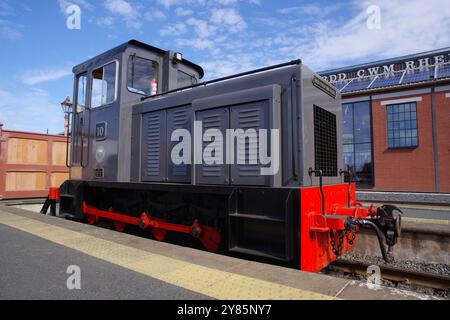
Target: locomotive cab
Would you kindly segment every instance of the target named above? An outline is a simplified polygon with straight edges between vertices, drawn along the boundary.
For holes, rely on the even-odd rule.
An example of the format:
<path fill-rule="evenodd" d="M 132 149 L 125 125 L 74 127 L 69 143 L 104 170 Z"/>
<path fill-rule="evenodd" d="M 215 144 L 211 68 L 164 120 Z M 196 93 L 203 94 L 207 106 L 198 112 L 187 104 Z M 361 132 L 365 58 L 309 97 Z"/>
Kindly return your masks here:
<path fill-rule="evenodd" d="M 119 147 L 121 140 L 125 141 L 131 134 L 131 105 L 138 103 L 142 97 L 149 96 L 196 84 L 204 75 L 203 68 L 183 58 L 181 53 L 159 49 L 135 40 L 132 40 L 72 68 L 75 76 L 74 91 L 74 112 L 72 122 L 72 136 L 71 179 L 85 179 L 96 178 L 108 181 L 120 181 L 120 177 L 117 154 L 120 147 L 126 148 L 130 145 L 126 143 Z M 104 163 L 102 168 L 94 168 L 92 163 Z M 95 177 L 90 177 L 86 172 L 94 172 Z M 106 165 L 112 169 L 107 171 L 103 169 Z"/>

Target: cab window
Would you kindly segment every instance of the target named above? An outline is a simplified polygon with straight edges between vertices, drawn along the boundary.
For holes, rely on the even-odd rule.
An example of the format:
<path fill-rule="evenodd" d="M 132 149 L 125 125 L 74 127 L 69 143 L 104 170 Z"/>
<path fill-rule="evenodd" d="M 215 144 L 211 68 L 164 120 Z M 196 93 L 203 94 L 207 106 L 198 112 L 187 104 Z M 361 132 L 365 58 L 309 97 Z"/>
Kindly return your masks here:
<path fill-rule="evenodd" d="M 131 55 L 128 61 L 127 87 L 129 91 L 135 93 L 143 95 L 150 95 L 158 93 L 157 82 L 157 74 L 158 66 L 156 62 L 136 56 L 137 55 Z"/>
<path fill-rule="evenodd" d="M 102 106 L 110 104 L 116 100 L 117 96 L 117 62 L 112 62 L 101 67 L 93 71 L 92 76 L 92 90 L 91 107 L 93 108 Z"/>
<path fill-rule="evenodd" d="M 197 83 L 197 79 L 193 76 L 186 73 L 180 70 L 178 70 L 178 76 L 177 74 L 178 80 L 177 78 L 178 86 L 180 88 L 189 86 L 194 85 Z"/>
<path fill-rule="evenodd" d="M 76 113 L 78 113 L 83 112 L 86 106 L 87 83 L 87 76 L 88 75 L 84 74 L 77 77 L 77 92 L 76 109 Z"/>

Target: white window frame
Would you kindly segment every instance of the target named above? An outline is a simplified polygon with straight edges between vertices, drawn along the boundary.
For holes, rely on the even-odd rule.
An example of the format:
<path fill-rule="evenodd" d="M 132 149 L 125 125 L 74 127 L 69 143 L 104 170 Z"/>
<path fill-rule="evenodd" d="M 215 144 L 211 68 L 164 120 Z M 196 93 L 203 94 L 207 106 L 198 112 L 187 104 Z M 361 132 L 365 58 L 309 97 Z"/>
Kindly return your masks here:
<path fill-rule="evenodd" d="M 119 62 L 116 58 L 116 60 L 111 61 L 104 64 L 93 69 L 90 74 L 91 75 L 90 88 L 90 97 L 89 106 L 92 110 L 93 109 L 99 108 L 111 105 L 117 101 L 118 94 L 119 68 Z M 93 72 L 96 70 L 101 68 L 104 69 L 104 67 L 109 65 L 115 63 L 116 68 L 115 73 L 115 81 L 114 96 L 114 100 L 110 102 L 96 106 L 92 106 L 93 98 L 93 89 L 94 79 Z M 105 72 L 103 70 L 103 75 L 102 82 L 105 81 L 104 76 L 105 76 Z M 101 97 L 102 95 L 103 97 L 103 92 L 104 88 L 102 83 Z"/>

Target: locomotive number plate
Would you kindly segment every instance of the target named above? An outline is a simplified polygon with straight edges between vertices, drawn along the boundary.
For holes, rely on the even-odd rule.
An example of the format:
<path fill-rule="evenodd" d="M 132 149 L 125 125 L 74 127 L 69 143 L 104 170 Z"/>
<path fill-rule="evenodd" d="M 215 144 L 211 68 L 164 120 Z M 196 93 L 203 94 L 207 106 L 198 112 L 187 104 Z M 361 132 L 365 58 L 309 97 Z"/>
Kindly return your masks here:
<path fill-rule="evenodd" d="M 95 135 L 95 137 L 97 141 L 104 140 L 106 139 L 107 133 L 107 123 L 105 122 L 101 122 L 96 124 Z"/>

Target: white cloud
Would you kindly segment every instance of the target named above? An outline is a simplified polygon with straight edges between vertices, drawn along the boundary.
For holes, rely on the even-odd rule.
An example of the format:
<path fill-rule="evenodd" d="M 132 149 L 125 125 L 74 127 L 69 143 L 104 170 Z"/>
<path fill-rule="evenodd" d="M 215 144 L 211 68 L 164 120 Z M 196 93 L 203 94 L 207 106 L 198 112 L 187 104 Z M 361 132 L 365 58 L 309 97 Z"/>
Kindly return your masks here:
<path fill-rule="evenodd" d="M 3 1 L 0 1 L 0 16 L 14 16 L 16 15 L 13 9 L 10 4 L 7 3 Z"/>
<path fill-rule="evenodd" d="M 177 39 L 176 41 L 176 45 L 181 47 L 185 46 L 189 46 L 200 50 L 211 49 L 209 50 L 214 50 L 215 48 L 214 42 L 210 40 L 206 39 L 198 38 L 194 38 L 196 39 Z"/>
<path fill-rule="evenodd" d="M 381 9 L 381 30 L 369 30 L 365 24 L 369 16 L 365 11 L 372 2 L 368 0 L 361 1 L 353 0 L 345 9 L 345 14 L 338 10 L 334 4 L 321 7 L 308 6 L 296 7 L 319 18 L 314 21 L 305 23 L 305 17 L 298 12 L 284 11 L 281 18 L 275 15 L 252 17 L 252 24 L 270 26 L 264 34 L 257 34 L 250 37 L 242 32 L 232 41 L 222 42 L 214 41 L 215 47 L 227 49 L 228 55 L 223 58 L 246 56 L 245 52 L 251 49 L 255 52 L 262 49 L 264 53 L 255 64 L 255 67 L 293 59 L 300 58 L 309 66 L 317 71 L 414 53 L 449 46 L 450 40 L 450 9 L 445 0 L 430 0 L 426 5 L 420 0 L 411 0 L 407 3 L 397 0 L 381 0 L 377 2 Z M 349 16 L 348 20 L 342 20 Z"/>
<path fill-rule="evenodd" d="M 4 1 L 0 1 L 0 38 L 8 40 L 17 40 L 23 37 L 22 30 L 23 26 L 17 23 L 13 20 L 17 15 L 17 11 L 11 5 Z"/>
<path fill-rule="evenodd" d="M 231 56 L 227 55 L 218 55 L 210 60 L 199 64 L 204 68 L 207 79 L 222 77 L 243 72 L 254 69 L 258 67 L 260 63 L 264 64 L 263 60 L 259 61 L 255 61 L 256 56 L 251 53 L 239 53 Z"/>
<path fill-rule="evenodd" d="M 107 17 L 99 17 L 95 19 L 95 23 L 100 26 L 103 27 L 109 27 L 113 25 L 115 20 L 114 18 L 110 16 L 105 16 Z"/>
<path fill-rule="evenodd" d="M 176 16 L 181 17 L 188 16 L 193 14 L 193 11 L 191 9 L 187 9 L 179 7 L 175 11 Z"/>
<path fill-rule="evenodd" d="M 216 38 L 213 40 L 209 40 L 207 47 L 203 41 L 203 47 L 213 48 L 209 43 L 217 43 L 220 36 L 220 34 L 235 33 L 241 31 L 247 27 L 246 23 L 236 10 L 231 8 L 227 8 L 225 9 L 212 9 L 209 21 L 200 19 L 193 17 L 189 18 L 186 22 L 187 25 L 193 28 L 196 34 L 199 39 L 204 39 L 212 37 Z"/>
<path fill-rule="evenodd" d="M 30 85 L 34 85 L 46 82 L 51 81 L 57 80 L 67 76 L 72 75 L 71 68 L 58 68 L 60 69 L 40 70 L 28 71 L 22 74 L 18 77 L 23 84 Z"/>
<path fill-rule="evenodd" d="M 224 6 L 228 6 L 239 3 L 240 2 L 247 2 L 251 4 L 258 5 L 260 4 L 260 0 L 215 0 L 211 1 L 220 4 Z M 201 1 L 203 0 L 198 0 Z"/>
<path fill-rule="evenodd" d="M 368 61 L 424 51 L 447 46 L 450 42 L 450 7 L 444 0 L 429 0 L 425 6 L 422 0 L 411 0 L 406 3 L 399 0 L 379 0 L 377 4 L 381 9 L 381 30 L 369 30 L 365 24 L 368 16 L 365 12 L 368 6 L 373 3 L 366 1 L 355 1 L 354 6 L 358 12 L 353 19 L 342 25 L 337 25 L 331 20 L 313 33 L 312 41 L 296 46 L 290 46 L 293 51 L 316 69 L 331 68 L 354 61 Z"/>
<path fill-rule="evenodd" d="M 32 93 L 33 91 L 36 96 L 40 96 L 45 97 L 49 95 L 49 93 L 45 90 L 39 88 L 33 87 L 32 89 L 31 87 Z"/>
<path fill-rule="evenodd" d="M 216 27 L 212 25 L 207 21 L 195 18 L 191 18 L 186 21 L 186 23 L 190 26 L 192 26 L 197 34 L 200 38 L 206 38 L 213 35 L 217 29 Z"/>
<path fill-rule="evenodd" d="M 0 38 L 3 38 L 9 40 L 16 40 L 21 39 L 23 35 L 21 31 L 19 30 L 23 27 L 22 26 L 14 23 L 7 20 L 0 19 Z"/>
<path fill-rule="evenodd" d="M 316 16 L 323 17 L 328 15 L 336 11 L 342 7 L 342 3 L 338 3 L 331 5 L 326 5 L 326 6 L 310 3 L 304 5 L 278 9 L 277 12 L 281 14 L 299 15 Z"/>
<path fill-rule="evenodd" d="M 180 35 L 185 33 L 187 29 L 185 24 L 181 23 L 175 23 L 177 24 L 167 26 L 162 29 L 161 28 L 160 34 L 163 36 L 171 36 Z"/>
<path fill-rule="evenodd" d="M 213 9 L 210 21 L 217 25 L 221 25 L 226 28 L 231 32 L 237 32 L 241 31 L 247 27 L 247 24 L 241 16 L 237 12 L 235 9 L 228 8 L 224 9 Z"/>
<path fill-rule="evenodd" d="M 238 4 L 240 2 L 247 2 L 251 4 L 258 5 L 260 4 L 260 0 L 158 0 L 158 2 L 162 5 L 167 8 L 169 8 L 173 6 L 184 5 L 191 5 L 195 4 L 205 6 L 209 5 L 210 6 L 214 6 L 218 5 L 225 6 L 229 6 Z"/>
<path fill-rule="evenodd" d="M 263 31 L 256 33 L 254 29 L 244 32 L 237 32 L 246 28 L 247 24 L 240 16 L 235 8 L 211 8 L 209 21 L 199 19 L 195 16 L 188 20 L 188 25 L 193 26 L 197 37 L 176 39 L 176 45 L 206 51 L 202 65 L 205 69 L 207 78 L 217 77 L 300 58 L 315 71 L 366 62 L 450 46 L 450 7 L 445 0 L 429 0 L 425 6 L 422 0 L 411 0 L 406 3 L 400 0 L 380 0 L 376 3 L 381 7 L 381 30 L 368 30 L 366 22 L 369 17 L 365 10 L 373 3 L 368 0 L 353 0 L 345 7 L 334 4 L 320 6 L 308 5 L 293 7 L 288 10 L 281 9 L 278 15 L 271 13 L 265 15 L 250 15 L 249 19 Z M 313 21 L 305 22 L 305 14 L 319 18 Z"/>
<path fill-rule="evenodd" d="M 156 9 L 152 9 L 152 10 L 148 12 L 145 14 L 145 18 L 147 21 L 164 20 L 167 18 L 165 14 L 161 11 Z"/>
<path fill-rule="evenodd" d="M 132 28 L 139 29 L 142 25 L 141 17 L 138 11 L 132 6 L 130 2 L 123 0 L 105 0 L 103 4 L 106 9 L 112 14 L 121 16 L 125 22 L 127 26 Z"/>
<path fill-rule="evenodd" d="M 174 5 L 177 5 L 181 3 L 183 1 L 177 0 L 159 0 L 157 1 L 165 7 L 168 8 Z"/>
<path fill-rule="evenodd" d="M 125 17 L 130 17 L 134 15 L 134 10 L 130 3 L 124 0 L 106 0 L 104 3 L 105 8 L 111 12 L 117 14 L 121 15 Z"/>
<path fill-rule="evenodd" d="M 227 6 L 234 4 L 238 2 L 237 0 L 216 0 L 214 1 L 222 5 Z"/>

